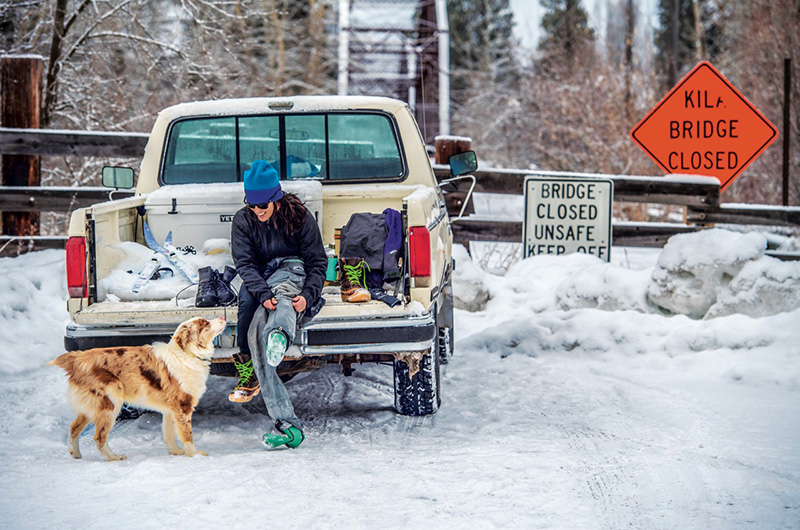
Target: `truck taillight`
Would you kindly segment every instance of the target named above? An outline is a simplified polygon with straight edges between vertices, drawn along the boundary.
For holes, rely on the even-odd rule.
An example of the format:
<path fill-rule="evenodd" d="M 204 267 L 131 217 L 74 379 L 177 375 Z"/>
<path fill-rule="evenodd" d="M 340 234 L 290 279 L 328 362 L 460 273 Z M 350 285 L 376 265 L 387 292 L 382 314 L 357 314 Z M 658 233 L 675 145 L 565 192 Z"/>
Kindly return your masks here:
<path fill-rule="evenodd" d="M 431 257 L 430 234 L 426 227 L 419 226 L 409 227 L 409 253 L 410 275 L 413 277 L 421 277 L 430 276 L 431 272 Z"/>
<path fill-rule="evenodd" d="M 66 247 L 66 266 L 68 293 L 71 298 L 84 298 L 88 296 L 88 286 L 86 270 L 86 246 L 85 237 L 70 237 L 67 242 Z"/>

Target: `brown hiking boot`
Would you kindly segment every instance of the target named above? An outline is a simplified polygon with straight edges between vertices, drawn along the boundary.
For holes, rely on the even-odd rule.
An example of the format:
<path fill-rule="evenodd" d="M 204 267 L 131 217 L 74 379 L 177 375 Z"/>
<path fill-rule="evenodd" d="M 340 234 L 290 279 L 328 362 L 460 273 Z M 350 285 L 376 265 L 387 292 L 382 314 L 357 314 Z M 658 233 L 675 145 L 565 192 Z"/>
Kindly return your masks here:
<path fill-rule="evenodd" d="M 237 385 L 228 397 L 229 401 L 239 403 L 245 403 L 250 401 L 260 393 L 260 385 L 254 370 L 252 359 L 248 358 L 245 362 L 243 354 L 235 354 L 233 357 L 234 364 L 239 374 L 239 381 Z"/>
<path fill-rule="evenodd" d="M 340 261 L 342 267 L 341 294 L 342 301 L 349 302 L 366 302 L 370 301 L 371 297 L 366 287 L 366 271 L 370 269 L 366 262 L 359 258 L 342 258 Z"/>

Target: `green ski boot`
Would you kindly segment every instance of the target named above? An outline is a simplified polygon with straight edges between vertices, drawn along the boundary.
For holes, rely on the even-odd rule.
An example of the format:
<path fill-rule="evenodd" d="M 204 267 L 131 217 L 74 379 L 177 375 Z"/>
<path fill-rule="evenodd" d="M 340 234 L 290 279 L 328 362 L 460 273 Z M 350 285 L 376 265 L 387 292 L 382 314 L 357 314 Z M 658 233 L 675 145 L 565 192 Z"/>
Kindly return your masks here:
<path fill-rule="evenodd" d="M 281 330 L 277 329 L 270 332 L 267 340 L 266 351 L 267 362 L 270 366 L 275 367 L 279 365 L 283 358 L 287 348 L 287 339 L 285 334 Z"/>
<path fill-rule="evenodd" d="M 287 422 L 283 422 L 279 420 L 276 424 L 276 428 L 284 434 L 265 433 L 262 438 L 263 444 L 270 449 L 275 449 L 285 446 L 292 449 L 296 448 L 304 441 L 304 433 L 296 427 Z"/>

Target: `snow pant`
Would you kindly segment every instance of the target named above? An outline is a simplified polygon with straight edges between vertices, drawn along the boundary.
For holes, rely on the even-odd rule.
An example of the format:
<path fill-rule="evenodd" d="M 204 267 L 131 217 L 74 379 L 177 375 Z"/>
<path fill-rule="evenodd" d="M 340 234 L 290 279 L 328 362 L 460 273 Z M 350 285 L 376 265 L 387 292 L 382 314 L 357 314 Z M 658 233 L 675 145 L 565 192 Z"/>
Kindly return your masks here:
<path fill-rule="evenodd" d="M 302 431 L 302 424 L 296 416 L 290 399 L 287 390 L 277 374 L 276 368 L 269 365 L 266 361 L 266 340 L 268 325 L 267 310 L 262 306 L 256 309 L 249 327 L 248 338 L 254 368 L 261 387 L 261 394 L 270 417 L 273 421 L 282 420 L 287 421 Z M 296 322 L 296 312 L 292 322 Z M 276 311 L 270 311 L 272 315 Z"/>
<path fill-rule="evenodd" d="M 297 323 L 303 316 L 295 311 L 292 302 L 293 298 L 300 294 L 304 285 L 305 279 L 304 265 L 301 259 L 291 257 L 282 260 L 278 268 L 266 280 L 277 302 L 276 309 L 269 312 L 263 335 L 268 336 L 269 332 L 276 329 L 281 329 L 285 334 L 290 346 L 295 340 Z"/>
<path fill-rule="evenodd" d="M 270 312 L 260 305 L 254 312 L 248 331 L 248 343 L 255 372 L 261 387 L 261 394 L 270 417 L 274 420 L 285 420 L 302 431 L 302 424 L 296 416 L 285 386 L 277 374 L 276 369 L 266 362 L 266 339 L 273 330 L 279 329 L 286 334 L 288 346 L 294 342 L 298 322 L 303 315 L 296 312 L 292 304 L 292 299 L 302 291 L 305 279 L 305 273 L 302 260 L 294 258 L 286 258 L 280 262 L 278 268 L 267 278 L 267 282 L 277 302 L 276 308 Z"/>
<path fill-rule="evenodd" d="M 294 339 L 296 326 L 289 324 L 290 317 L 298 317 L 291 304 L 291 299 L 300 293 L 304 284 L 305 272 L 302 263 L 294 260 L 297 258 L 281 258 L 277 269 L 266 280 L 278 302 L 278 306 L 281 310 L 278 324 L 273 329 L 280 327 L 285 331 L 291 343 Z M 257 309 L 263 305 L 247 289 L 243 282 L 239 290 L 239 295 L 237 319 L 237 341 L 241 354 L 252 356 L 248 338 L 248 331 L 254 315 Z M 312 303 L 309 299 L 307 303 Z M 292 293 L 296 288 L 296 292 Z"/>

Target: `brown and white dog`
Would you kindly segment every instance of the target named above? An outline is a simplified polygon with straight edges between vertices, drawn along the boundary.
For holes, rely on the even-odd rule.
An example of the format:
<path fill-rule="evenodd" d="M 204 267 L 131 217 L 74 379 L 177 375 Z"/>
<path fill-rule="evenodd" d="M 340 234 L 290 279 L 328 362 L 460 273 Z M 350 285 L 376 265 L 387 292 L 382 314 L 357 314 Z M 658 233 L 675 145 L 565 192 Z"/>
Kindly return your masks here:
<path fill-rule="evenodd" d="M 78 415 L 70 427 L 68 441 L 70 455 L 80 459 L 79 435 L 91 421 L 95 424 L 95 441 L 99 451 L 108 460 L 125 460 L 125 456 L 116 454 L 107 446 L 108 435 L 124 403 L 161 412 L 163 416 L 163 435 L 170 454 L 207 455 L 194 446 L 191 420 L 194 409 L 205 390 L 214 348 L 213 341 L 226 327 L 224 318 L 209 320 L 197 317 L 180 324 L 168 344 L 158 342 L 146 346 L 97 348 L 89 350 L 67 352 L 47 364 L 63 368 L 69 377 L 68 402 Z M 182 445 L 182 449 L 176 442 L 176 434 Z"/>

